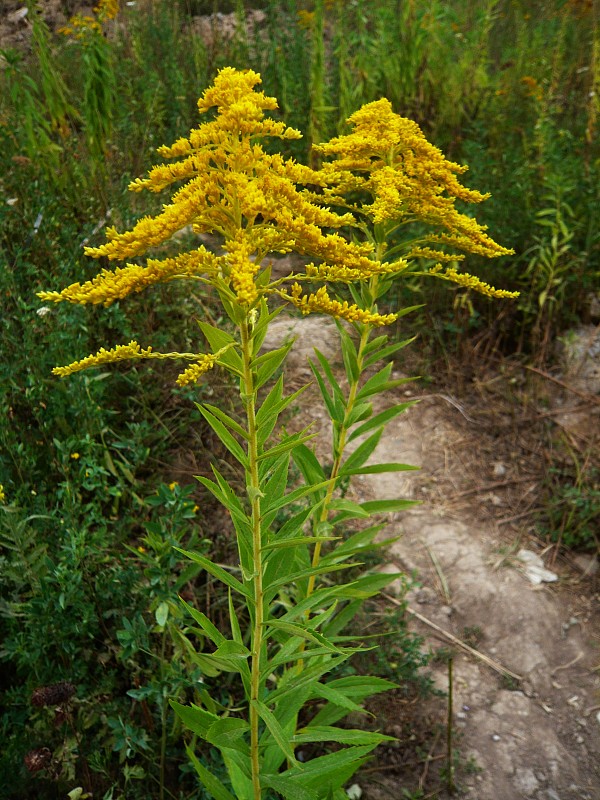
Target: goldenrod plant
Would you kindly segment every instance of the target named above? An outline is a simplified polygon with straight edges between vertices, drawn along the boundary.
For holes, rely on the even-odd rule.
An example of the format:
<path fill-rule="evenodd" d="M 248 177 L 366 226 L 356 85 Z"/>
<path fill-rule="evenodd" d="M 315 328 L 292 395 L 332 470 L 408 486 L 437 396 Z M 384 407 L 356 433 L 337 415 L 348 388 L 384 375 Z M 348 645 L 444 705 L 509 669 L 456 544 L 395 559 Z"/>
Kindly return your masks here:
<path fill-rule="evenodd" d="M 90 281 L 38 294 L 45 301 L 107 305 L 160 283 L 181 279 L 213 288 L 230 323 L 218 327 L 201 318 L 197 323 L 208 344 L 208 352 L 158 352 L 133 340 L 53 370 L 59 377 L 120 360 L 175 359 L 185 362 L 176 383 L 195 385 L 207 371 L 219 365 L 238 382 L 242 413 L 238 417 L 206 402 L 197 407 L 245 476 L 241 492 L 212 464 L 213 478 L 197 478 L 229 511 L 236 533 L 239 567 L 224 567 L 199 552 L 180 552 L 222 584 L 228 595 L 229 630 L 219 630 L 195 602 L 184 603 L 196 627 L 182 638 L 192 659 L 207 675 L 238 674 L 246 702 L 228 710 L 201 691 L 189 707 L 173 701 L 173 708 L 193 735 L 187 749 L 201 782 L 215 800 L 257 800 L 275 795 L 297 800 L 346 797 L 343 787 L 377 745 L 391 738 L 380 733 L 336 725 L 349 711 L 360 712 L 366 697 L 393 687 L 392 681 L 366 676 L 331 677 L 333 671 L 366 645 L 343 633 L 361 604 L 397 576 L 375 573 L 342 582 L 333 575 L 360 564 L 364 552 L 373 546 L 377 527 L 370 524 L 371 515 L 406 508 L 407 500 L 352 502 L 335 494 L 342 476 L 409 468 L 401 464 L 365 465 L 386 425 L 406 404 L 375 414 L 370 398 L 399 382 L 391 380 L 391 362 L 369 378 L 365 371 L 403 346 L 370 334 L 411 309 L 391 314 L 377 308 L 377 301 L 393 279 L 414 269 L 384 244 L 391 225 L 397 226 L 405 213 L 441 227 L 443 232 L 426 237 L 441 262 L 447 246 L 495 255 L 505 252 L 473 221 L 453 210 L 454 197 L 476 201 L 484 197 L 460 187 L 452 174 L 462 170 L 448 161 L 442 173 L 439 153 L 383 103 L 354 114 L 355 134 L 322 147 L 321 154 L 341 156 L 318 171 L 266 150 L 264 139 L 295 140 L 302 134 L 267 115 L 278 107 L 275 99 L 258 90 L 259 74 L 226 67 L 197 102 L 200 113 L 211 115 L 199 128 L 158 152 L 172 163 L 156 166 L 129 186 L 132 191 L 173 189 L 171 199 L 156 216 L 141 218 L 129 232 L 108 228 L 106 244 L 85 249 L 89 256 L 127 263 L 121 267 L 104 269 Z M 344 395 L 327 360 L 317 351 L 315 375 L 334 423 L 334 466 L 329 470 L 320 464 L 309 444 L 315 436 L 310 427 L 289 435 L 278 422 L 304 390 L 285 396 L 283 377 L 276 377 L 290 350 L 291 342 L 267 353 L 260 352 L 271 322 L 287 306 L 306 314 L 328 314 L 339 323 L 350 393 Z M 189 225 L 195 234 L 217 234 L 222 248 L 216 253 L 206 247 L 140 264 L 129 262 L 160 246 Z M 293 251 L 311 260 L 304 270 L 282 277 L 272 277 L 268 256 Z M 220 752 L 225 769 L 209 767 L 195 747 L 198 738 Z M 369 519 L 368 527 L 344 540 L 335 525 L 354 519 Z M 289 472 L 292 457 L 299 464 L 305 483 L 292 488 Z M 345 452 L 348 440 L 370 434 L 350 456 Z M 338 283 L 350 287 L 353 302 L 335 294 Z M 431 274 L 465 284 L 448 269 Z M 413 243 L 407 258 L 430 257 Z M 372 203 L 354 199 L 370 191 Z M 468 278 L 469 287 L 483 289 L 475 278 Z"/>
<path fill-rule="evenodd" d="M 110 43 L 106 37 L 106 27 L 119 13 L 119 0 L 100 0 L 90 15 L 78 14 L 70 18 L 68 25 L 62 28 L 60 32 L 82 47 L 84 93 L 82 111 L 87 142 L 95 166 L 101 166 L 102 160 L 106 154 L 107 143 L 112 130 L 116 83 L 113 63 L 114 59 Z"/>

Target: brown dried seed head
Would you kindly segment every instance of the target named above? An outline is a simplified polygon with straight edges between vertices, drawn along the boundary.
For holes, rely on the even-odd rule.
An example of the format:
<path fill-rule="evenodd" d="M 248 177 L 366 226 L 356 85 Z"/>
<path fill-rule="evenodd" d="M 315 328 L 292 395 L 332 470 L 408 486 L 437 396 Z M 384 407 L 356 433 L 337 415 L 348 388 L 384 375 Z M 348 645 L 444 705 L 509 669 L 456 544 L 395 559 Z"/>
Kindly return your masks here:
<path fill-rule="evenodd" d="M 44 747 L 42 748 L 37 748 L 30 751 L 25 755 L 24 760 L 26 768 L 32 773 L 35 773 L 47 767 L 51 762 L 52 758 L 52 754 L 49 748 Z"/>
<path fill-rule="evenodd" d="M 76 689 L 74 685 L 66 681 L 48 686 L 38 688 L 33 691 L 31 699 L 32 704 L 39 707 L 60 705 L 60 704 L 68 702 L 75 693 Z"/>

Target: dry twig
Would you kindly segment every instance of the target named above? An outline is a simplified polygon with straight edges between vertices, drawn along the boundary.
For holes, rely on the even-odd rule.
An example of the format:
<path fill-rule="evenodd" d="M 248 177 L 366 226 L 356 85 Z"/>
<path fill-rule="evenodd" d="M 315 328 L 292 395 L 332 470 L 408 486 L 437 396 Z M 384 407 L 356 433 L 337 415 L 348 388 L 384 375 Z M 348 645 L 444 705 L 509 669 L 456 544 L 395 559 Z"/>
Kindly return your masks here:
<path fill-rule="evenodd" d="M 518 681 L 522 681 L 523 677 L 509 670 L 493 659 L 471 647 L 451 633 L 443 629 L 410 607 L 405 609 L 416 618 L 443 636 L 448 640 L 469 654 L 482 661 L 498 673 Z M 383 597 L 396 605 L 400 606 L 404 605 L 399 600 L 382 592 Z"/>

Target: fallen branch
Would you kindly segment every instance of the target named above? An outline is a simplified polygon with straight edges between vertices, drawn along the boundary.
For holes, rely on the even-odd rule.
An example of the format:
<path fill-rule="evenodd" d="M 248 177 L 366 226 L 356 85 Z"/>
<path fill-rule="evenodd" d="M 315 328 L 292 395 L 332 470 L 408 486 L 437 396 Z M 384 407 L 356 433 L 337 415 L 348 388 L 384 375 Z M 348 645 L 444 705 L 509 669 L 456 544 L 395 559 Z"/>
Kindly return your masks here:
<path fill-rule="evenodd" d="M 515 680 L 521 682 L 523 677 L 502 666 L 501 664 L 482 653 L 476 650 L 449 632 L 443 629 L 410 607 L 405 609 L 417 619 L 425 624 L 454 644 L 469 654 L 482 661 L 498 673 Z M 382 593 L 383 597 L 398 606 L 403 606 L 404 604 L 392 596 Z"/>
<path fill-rule="evenodd" d="M 531 477 L 525 477 L 515 478 L 497 482 L 483 486 L 476 486 L 455 494 L 451 496 L 451 499 L 455 499 L 482 492 L 481 493 L 495 489 L 522 483 L 536 483 L 536 478 L 529 476 Z"/>
<path fill-rule="evenodd" d="M 590 393 L 578 390 L 566 383 L 543 371 L 533 366 L 524 365 L 526 369 L 532 371 L 550 381 L 560 386 L 570 392 L 592 403 L 600 405 L 600 398 L 598 398 L 594 395 Z"/>

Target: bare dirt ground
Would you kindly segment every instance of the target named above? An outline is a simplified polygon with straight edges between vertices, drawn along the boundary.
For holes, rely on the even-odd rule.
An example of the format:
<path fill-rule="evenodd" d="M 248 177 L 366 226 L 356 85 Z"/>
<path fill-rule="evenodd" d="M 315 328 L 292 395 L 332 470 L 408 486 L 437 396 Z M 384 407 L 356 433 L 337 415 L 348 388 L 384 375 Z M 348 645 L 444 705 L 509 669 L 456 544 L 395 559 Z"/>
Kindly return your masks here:
<path fill-rule="evenodd" d="M 421 500 L 421 504 L 393 519 L 386 531 L 387 537 L 402 536 L 386 551 L 390 570 L 417 574 L 418 584 L 407 597 L 412 616 L 411 627 L 425 637 L 426 646 L 436 651 L 442 646 L 453 651 L 453 724 L 458 755 L 456 796 L 477 800 L 600 800 L 600 607 L 597 577 L 584 575 L 561 556 L 550 562 L 551 553 L 530 533 L 535 516 L 530 510 L 540 484 L 535 455 L 516 445 L 514 436 L 502 434 L 502 413 L 495 421 L 493 434 L 462 402 L 445 393 L 399 387 L 399 396 L 386 398 L 388 404 L 422 396 L 421 402 L 391 422 L 373 458 L 373 462 L 398 461 L 421 466 L 421 471 L 362 476 L 352 490 L 359 499 L 406 497 Z M 410 710 L 414 738 L 420 739 L 417 758 L 422 794 L 402 794 L 407 774 L 401 745 L 382 751 L 378 764 L 356 779 L 364 800 L 393 800 L 404 797 L 449 797 L 438 775 L 444 760 L 447 699 L 438 697 Z M 309 377 L 306 360 L 315 345 L 332 355 L 338 346 L 332 322 L 310 318 L 298 320 L 281 316 L 274 327 L 272 346 L 291 334 L 297 337 L 288 371 L 289 382 L 297 386 Z M 559 580 L 533 585 L 516 555 L 520 548 L 542 555 Z M 386 700 L 380 708 L 379 725 L 401 739 L 406 733 L 405 711 Z M 324 435 L 329 427 L 316 393 L 296 425 L 313 421 Z M 433 662 L 431 669 L 436 686 L 448 692 L 448 668 L 443 659 Z M 421 742 L 422 729 L 437 730 L 437 734 Z M 327 455 L 327 435 L 316 440 Z M 468 652 L 447 634 L 474 648 Z M 394 597 L 386 601 L 390 614 L 394 608 Z M 588 560 L 585 565 L 593 571 L 596 562 Z M 598 418 L 588 414 L 587 426 Z"/>

